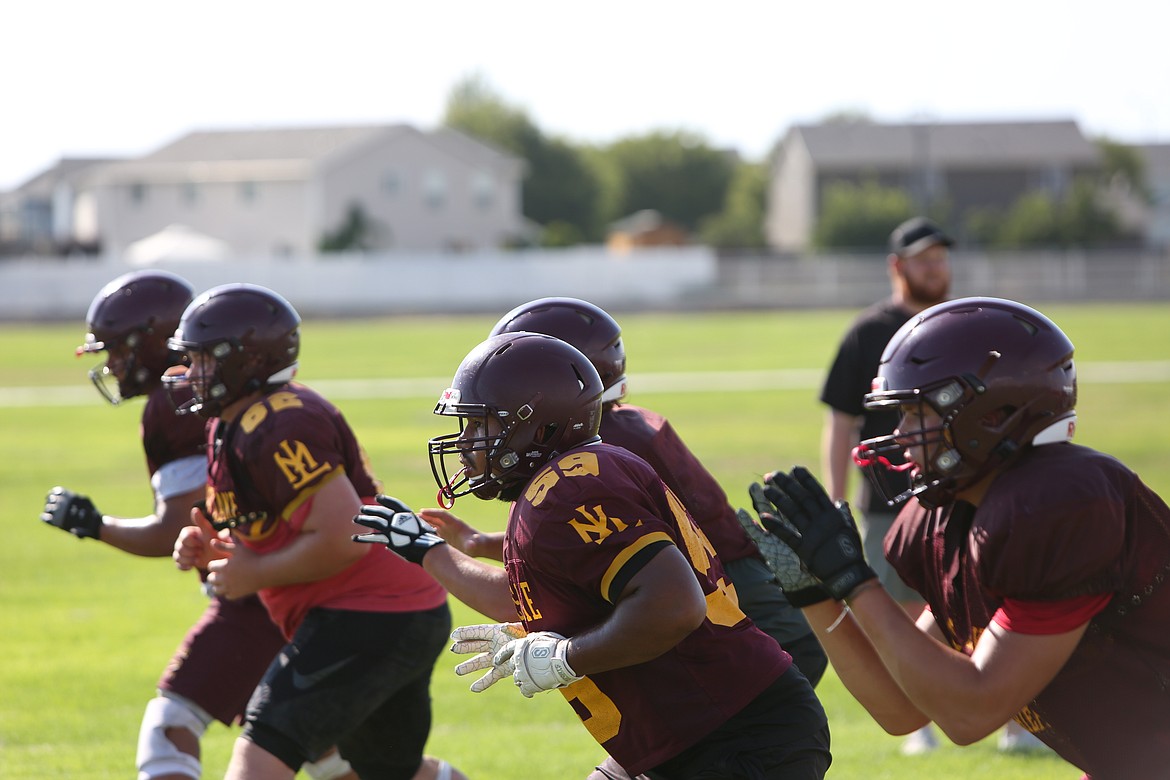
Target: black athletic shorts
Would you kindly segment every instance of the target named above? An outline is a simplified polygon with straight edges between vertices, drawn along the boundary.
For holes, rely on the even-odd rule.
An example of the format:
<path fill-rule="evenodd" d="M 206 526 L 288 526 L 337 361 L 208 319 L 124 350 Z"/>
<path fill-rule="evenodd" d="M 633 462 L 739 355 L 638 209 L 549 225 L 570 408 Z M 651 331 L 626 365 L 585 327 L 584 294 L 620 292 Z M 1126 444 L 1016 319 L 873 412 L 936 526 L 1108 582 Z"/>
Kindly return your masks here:
<path fill-rule="evenodd" d="M 311 610 L 291 640 L 275 658 L 249 702 L 243 736 L 281 760 L 295 771 L 305 762 L 318 760 L 334 744 L 360 777 L 410 778 L 420 766 L 431 723 L 430 680 L 436 660 L 448 643 L 452 620 L 446 604 L 431 611 L 398 613 L 362 612 L 319 608 Z"/>
<path fill-rule="evenodd" d="M 679 754 L 638 776 L 633 780 L 822 780 L 831 763 L 830 738 L 826 716 L 811 686 L 794 665 L 753 701 L 709 735 Z M 605 778 L 624 780 L 631 777 L 610 757 L 590 775 L 590 780 Z"/>

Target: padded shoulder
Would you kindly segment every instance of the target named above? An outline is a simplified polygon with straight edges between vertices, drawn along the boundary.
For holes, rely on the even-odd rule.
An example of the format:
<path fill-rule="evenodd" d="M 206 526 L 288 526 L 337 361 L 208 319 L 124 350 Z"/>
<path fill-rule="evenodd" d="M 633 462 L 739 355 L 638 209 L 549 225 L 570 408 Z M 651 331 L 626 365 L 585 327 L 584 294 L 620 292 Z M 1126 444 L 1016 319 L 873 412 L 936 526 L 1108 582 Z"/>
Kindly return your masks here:
<path fill-rule="evenodd" d="M 1090 449 L 1070 444 L 1056 444 L 1032 449 L 996 480 L 977 510 L 972 530 L 972 552 L 983 583 L 996 598 L 1008 597 L 1026 600 L 1056 600 L 1117 590 L 1122 584 L 1127 528 L 1127 504 L 1136 486 L 1136 476 L 1116 459 Z"/>

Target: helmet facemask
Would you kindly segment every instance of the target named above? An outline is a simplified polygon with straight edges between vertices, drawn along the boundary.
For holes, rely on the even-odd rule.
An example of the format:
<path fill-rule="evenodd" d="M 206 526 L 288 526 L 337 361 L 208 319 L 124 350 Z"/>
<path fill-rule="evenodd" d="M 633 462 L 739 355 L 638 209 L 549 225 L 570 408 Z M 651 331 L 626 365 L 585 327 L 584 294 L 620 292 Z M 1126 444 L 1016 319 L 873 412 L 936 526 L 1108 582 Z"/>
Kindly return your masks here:
<path fill-rule="evenodd" d="M 163 271 L 136 271 L 121 276 L 107 284 L 91 302 L 86 318 L 88 330 L 85 342 L 75 350 L 77 356 L 106 351 L 106 359 L 87 373 L 102 396 L 114 406 L 134 396 L 147 394 L 157 387 L 164 372 L 173 365 L 166 341 L 175 329 L 182 313 L 194 295 L 189 283 L 176 275 Z"/>
<path fill-rule="evenodd" d="M 184 313 L 168 345 L 172 350 L 186 355 L 190 369 L 185 373 L 164 377 L 168 388 L 189 388 L 194 397 L 187 402 L 172 393 L 179 414 L 196 412 L 204 418 L 221 416 L 225 408 L 251 394 L 280 386 L 292 380 L 298 367 L 300 317 L 289 303 L 272 290 L 248 284 L 230 284 L 214 288 L 196 298 Z"/>
<path fill-rule="evenodd" d="M 458 497 L 470 494 L 484 500 L 497 499 L 512 502 L 539 468 L 556 455 L 564 432 L 563 427 L 555 423 L 546 423 L 538 428 L 532 419 L 535 407 L 541 400 L 539 392 L 530 404 L 524 404 L 515 413 L 481 404 L 461 404 L 451 399 L 458 398 L 458 390 L 448 389 L 436 407 L 435 414 L 457 417 L 460 432 L 434 437 L 428 442 L 433 476 L 440 487 L 437 500 L 448 509 Z M 479 469 L 470 460 L 477 453 L 483 453 L 483 472 L 473 475 L 468 472 Z M 480 435 L 470 436 L 468 430 L 482 421 L 483 429 Z M 448 466 L 450 457 L 458 460 L 459 468 L 453 469 Z"/>
<path fill-rule="evenodd" d="M 205 418 L 219 416 L 227 406 L 252 393 L 267 388 L 278 386 L 292 380 L 298 364 L 294 363 L 263 379 L 255 373 L 262 368 L 263 357 L 250 353 L 243 345 L 229 341 L 222 341 L 209 346 L 180 348 L 178 341 L 171 345 L 183 353 L 184 372 L 169 373 L 162 378 L 174 402 L 177 415 L 196 413 Z M 173 390 L 190 388 L 191 398 L 183 402 Z"/>
<path fill-rule="evenodd" d="M 515 426 L 510 428 L 502 423 L 503 414 L 480 405 L 467 405 L 458 411 L 442 411 L 443 401 L 436 408 L 436 414 L 457 417 L 459 432 L 433 437 L 428 443 L 432 472 L 439 486 L 438 499 L 441 506 L 449 509 L 458 497 L 470 494 L 484 500 L 499 498 L 512 501 L 515 496 L 504 498 L 503 493 L 518 492 L 528 477 L 514 471 L 520 458 L 507 447 Z M 478 424 L 483 426 L 482 435 L 472 436 L 467 432 Z M 482 453 L 482 473 L 472 475 L 471 471 L 479 471 L 477 453 Z M 502 429 L 493 431 L 492 420 L 501 420 Z M 449 466 L 452 458 L 459 464 L 455 470 Z M 506 490 L 510 486 L 516 486 L 516 490 Z"/>
<path fill-rule="evenodd" d="M 554 337 L 527 332 L 496 334 L 478 346 L 464 359 L 450 387 L 443 392 L 433 413 L 459 419 L 459 432 L 431 438 L 428 446 L 433 474 L 439 489 L 438 501 L 448 508 L 457 497 L 471 493 L 482 499 L 515 500 L 537 472 L 564 451 L 598 440 L 597 431 L 600 423 L 602 383 L 595 368 L 576 348 Z M 459 468 L 455 468 L 451 458 L 458 458 Z"/>
<path fill-rule="evenodd" d="M 149 369 L 139 361 L 137 351 L 143 339 L 142 334 L 136 330 L 118 342 L 97 340 L 93 333 L 88 334 L 86 343 L 76 349 L 76 355 L 106 352 L 104 359 L 88 371 L 88 377 L 102 396 L 112 405 L 116 406 L 130 398 L 143 393 L 152 380 Z M 112 368 L 112 362 L 118 370 Z"/>
<path fill-rule="evenodd" d="M 924 506 L 936 506 L 949 500 L 955 490 L 973 481 L 972 470 L 954 444 L 953 422 L 975 394 L 970 388 L 965 390 L 962 381 L 951 379 L 931 388 L 902 391 L 876 391 L 867 396 L 866 403 L 869 409 L 898 409 L 901 415 L 898 429 L 891 434 L 862 441 L 853 451 L 853 458 L 880 496 L 892 507 L 916 496 Z M 901 490 L 904 480 L 892 477 L 909 471 L 910 488 Z M 922 466 L 905 457 L 907 452 L 916 453 Z M 937 424 L 926 425 L 927 418 L 938 419 Z M 917 427 L 909 427 L 913 420 L 918 420 Z"/>
<path fill-rule="evenodd" d="M 863 441 L 854 449 L 854 459 L 878 492 L 891 507 L 915 496 L 928 509 L 953 501 L 957 492 L 977 483 L 993 471 L 1013 461 L 1027 445 L 1070 440 L 1076 415 L 1071 409 L 1055 417 L 1050 407 L 1051 399 L 1043 394 L 1020 398 L 1018 407 L 988 393 L 985 382 L 973 374 L 951 377 L 926 387 L 900 391 L 876 390 L 865 397 L 867 409 L 898 408 L 902 414 L 898 429 L 892 434 Z M 891 490 L 890 474 L 909 470 L 912 486 L 901 493 Z M 929 417 L 939 419 L 939 424 L 909 428 L 907 422 Z M 905 452 L 917 452 L 923 466 L 901 461 Z M 1054 438 L 1049 431 L 1065 428 L 1068 435 Z M 990 370 L 999 356 L 994 354 L 984 366 Z M 1074 376 L 1071 358 L 1063 371 Z"/>

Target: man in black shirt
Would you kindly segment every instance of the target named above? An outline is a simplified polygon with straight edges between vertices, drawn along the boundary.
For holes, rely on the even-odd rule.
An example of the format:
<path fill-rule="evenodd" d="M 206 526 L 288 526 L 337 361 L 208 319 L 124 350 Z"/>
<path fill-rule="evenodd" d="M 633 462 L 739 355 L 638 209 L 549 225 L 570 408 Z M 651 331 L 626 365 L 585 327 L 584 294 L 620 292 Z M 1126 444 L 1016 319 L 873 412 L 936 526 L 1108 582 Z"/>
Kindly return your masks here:
<path fill-rule="evenodd" d="M 848 499 L 849 474 L 854 470 L 851 454 L 854 447 L 862 440 L 892 433 L 899 419 L 895 412 L 864 410 L 863 400 L 877 371 L 882 352 L 892 336 L 909 318 L 948 297 L 951 279 L 948 250 L 955 242 L 935 224 L 922 216 L 905 221 L 891 232 L 887 267 L 892 286 L 892 296 L 871 306 L 860 314 L 843 337 L 819 397 L 828 407 L 822 438 L 822 467 L 826 491 L 834 501 Z M 866 559 L 890 594 L 916 619 L 923 609 L 922 597 L 904 584 L 886 560 L 882 543 L 897 513 L 861 479 L 860 487 L 852 503 L 859 514 Z M 910 754 L 930 751 L 937 744 L 928 727 L 909 736 L 902 750 Z"/>

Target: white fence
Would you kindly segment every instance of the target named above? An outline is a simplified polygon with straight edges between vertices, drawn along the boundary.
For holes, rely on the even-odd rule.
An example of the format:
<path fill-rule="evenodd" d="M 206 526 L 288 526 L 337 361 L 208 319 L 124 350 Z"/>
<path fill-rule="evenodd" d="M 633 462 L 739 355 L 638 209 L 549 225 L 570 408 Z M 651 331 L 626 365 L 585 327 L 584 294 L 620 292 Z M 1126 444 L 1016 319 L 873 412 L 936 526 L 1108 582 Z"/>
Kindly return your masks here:
<path fill-rule="evenodd" d="M 883 256 L 722 256 L 705 247 L 649 250 L 620 254 L 594 248 L 467 254 L 334 255 L 299 259 L 237 259 L 215 262 L 174 262 L 162 266 L 187 278 L 198 290 L 237 280 L 260 284 L 281 292 L 306 316 L 359 316 L 406 313 L 499 312 L 538 296 L 561 295 L 584 298 L 616 312 L 649 309 L 858 307 L 888 295 L 889 285 Z M 991 295 L 1028 302 L 1098 300 L 1170 300 L 1170 255 L 1154 253 L 1026 253 L 994 255 L 959 252 L 952 254 L 955 295 Z M 28 258 L 0 262 L 0 321 L 81 320 L 96 292 L 109 280 L 136 267 L 115 259 Z"/>

